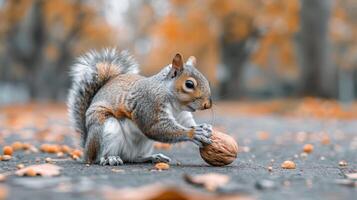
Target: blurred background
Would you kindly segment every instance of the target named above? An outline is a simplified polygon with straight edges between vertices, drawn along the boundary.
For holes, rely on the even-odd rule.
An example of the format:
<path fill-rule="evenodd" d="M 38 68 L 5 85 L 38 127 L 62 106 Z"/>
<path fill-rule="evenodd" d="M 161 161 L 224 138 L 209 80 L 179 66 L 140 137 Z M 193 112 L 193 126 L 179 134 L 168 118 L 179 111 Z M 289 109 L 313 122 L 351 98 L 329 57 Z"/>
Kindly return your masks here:
<path fill-rule="evenodd" d="M 333 99 L 344 102 L 353 102 L 357 89 L 357 11 L 357 0 L 193 0 L 34 0 L 0 0 L 0 104 L 34 101 L 65 101 L 70 84 L 69 69 L 75 57 L 91 49 L 99 49 L 105 47 L 116 47 L 120 49 L 129 49 L 142 66 L 142 74 L 152 75 L 169 63 L 176 52 L 180 52 L 187 58 L 191 55 L 197 56 L 198 67 L 208 78 L 212 84 L 215 99 L 225 100 L 240 99 L 252 99 L 297 98 L 309 96 Z"/>

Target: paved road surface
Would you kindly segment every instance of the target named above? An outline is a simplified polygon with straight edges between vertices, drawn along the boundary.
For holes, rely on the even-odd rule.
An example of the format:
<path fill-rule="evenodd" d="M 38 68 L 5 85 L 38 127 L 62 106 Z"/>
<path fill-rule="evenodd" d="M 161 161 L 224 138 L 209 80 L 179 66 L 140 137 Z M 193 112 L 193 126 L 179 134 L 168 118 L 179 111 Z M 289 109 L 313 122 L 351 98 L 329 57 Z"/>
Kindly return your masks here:
<path fill-rule="evenodd" d="M 230 183 L 218 189 L 219 193 L 232 193 L 245 194 L 258 199 L 354 199 L 357 195 L 357 187 L 338 184 L 335 179 L 345 179 L 344 173 L 357 173 L 357 121 L 338 121 L 334 120 L 324 121 L 320 120 L 285 118 L 273 116 L 259 117 L 240 116 L 236 117 L 225 117 L 216 116 L 213 123 L 218 127 L 224 128 L 226 132 L 231 134 L 238 140 L 240 151 L 238 158 L 233 164 L 225 167 L 210 167 L 201 159 L 197 148 L 191 144 L 176 145 L 171 150 L 156 150 L 171 157 L 173 161 L 169 170 L 165 171 L 152 171 L 153 164 L 142 164 L 128 165 L 116 167 L 88 166 L 69 159 L 59 160 L 55 163 L 64 168 L 60 177 L 50 178 L 35 177 L 37 178 L 9 176 L 5 183 L 0 184 L 0 187 L 8 187 L 8 199 L 97 199 L 102 197 L 103 188 L 110 187 L 118 188 L 127 187 L 135 187 L 155 183 L 173 184 L 185 188 L 194 188 L 183 180 L 183 174 L 195 175 L 212 172 L 226 174 L 231 177 Z M 20 152 L 16 153 L 13 160 L 6 162 L 0 162 L 0 174 L 15 170 L 18 163 L 35 164 L 35 158 L 56 157 L 52 155 L 43 153 L 26 155 Z M 313 153 L 306 157 L 301 155 L 302 147 L 306 143 L 311 143 L 315 146 Z M 293 160 L 298 167 L 293 170 L 281 169 L 280 165 L 285 160 Z M 200 117 L 199 121 L 211 121 L 210 117 Z M 347 161 L 347 166 L 338 166 L 341 160 Z M 6 138 L 6 143 L 10 143 L 17 138 Z M 274 167 L 270 173 L 267 169 L 268 165 Z M 262 130 L 269 134 L 256 133 Z M 204 191 L 203 189 L 195 188 L 195 190 Z"/>

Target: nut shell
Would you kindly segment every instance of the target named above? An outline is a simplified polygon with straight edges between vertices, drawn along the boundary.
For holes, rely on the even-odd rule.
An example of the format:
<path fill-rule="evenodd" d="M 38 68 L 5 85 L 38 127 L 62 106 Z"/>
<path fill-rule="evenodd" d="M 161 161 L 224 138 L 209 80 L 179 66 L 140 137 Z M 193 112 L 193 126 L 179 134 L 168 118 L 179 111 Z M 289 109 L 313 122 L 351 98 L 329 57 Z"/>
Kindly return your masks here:
<path fill-rule="evenodd" d="M 236 141 L 230 136 L 226 134 L 217 131 L 213 131 L 212 136 L 211 135 L 212 144 L 204 146 L 203 148 L 200 148 L 200 154 L 204 161 L 211 165 L 216 166 L 222 166 L 227 165 L 231 163 L 237 158 L 238 150 L 238 145 Z"/>

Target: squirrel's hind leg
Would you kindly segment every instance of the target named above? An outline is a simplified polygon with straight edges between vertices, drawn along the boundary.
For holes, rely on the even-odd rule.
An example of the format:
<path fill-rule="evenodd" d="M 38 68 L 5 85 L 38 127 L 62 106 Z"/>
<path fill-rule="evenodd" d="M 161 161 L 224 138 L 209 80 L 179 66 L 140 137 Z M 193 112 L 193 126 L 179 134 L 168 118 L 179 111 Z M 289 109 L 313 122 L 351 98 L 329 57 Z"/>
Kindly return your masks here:
<path fill-rule="evenodd" d="M 122 159 L 119 156 L 119 149 L 123 140 L 120 133 L 121 128 L 119 123 L 117 119 L 111 116 L 103 108 L 102 110 L 96 109 L 91 109 L 87 111 L 87 124 L 88 135 L 84 149 L 85 161 L 89 163 L 95 163 L 103 165 L 122 165 L 123 163 Z"/>
<path fill-rule="evenodd" d="M 113 117 L 109 117 L 111 118 L 106 119 L 103 125 L 102 136 L 100 158 L 100 160 L 99 164 L 102 165 L 111 165 L 109 166 L 121 165 L 124 163 L 120 156 L 119 157 L 119 153 L 121 146 L 123 146 L 122 142 L 124 142 L 124 138 L 122 137 L 122 133 L 120 133 L 121 129 L 120 125 L 117 119 Z"/>

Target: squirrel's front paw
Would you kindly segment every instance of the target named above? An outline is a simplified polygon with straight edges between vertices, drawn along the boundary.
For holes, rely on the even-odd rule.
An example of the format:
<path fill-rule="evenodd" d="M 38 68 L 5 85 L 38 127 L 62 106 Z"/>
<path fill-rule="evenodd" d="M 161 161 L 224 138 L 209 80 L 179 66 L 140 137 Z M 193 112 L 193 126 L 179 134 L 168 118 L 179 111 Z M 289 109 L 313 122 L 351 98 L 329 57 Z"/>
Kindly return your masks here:
<path fill-rule="evenodd" d="M 150 160 L 154 163 L 164 162 L 167 163 L 171 162 L 171 159 L 168 157 L 160 153 L 159 154 L 155 154 L 151 155 L 151 159 L 153 160 Z"/>
<path fill-rule="evenodd" d="M 204 123 L 196 126 L 192 128 L 194 128 L 194 133 L 193 142 L 199 146 L 199 147 L 203 147 L 205 145 L 211 144 L 212 142 L 210 138 L 212 134 L 212 126 Z"/>
<path fill-rule="evenodd" d="M 114 166 L 118 165 L 122 165 L 123 163 L 122 159 L 118 156 L 109 156 L 107 157 L 101 157 L 100 161 L 100 165 L 104 165 L 103 166 L 107 165 Z"/>

